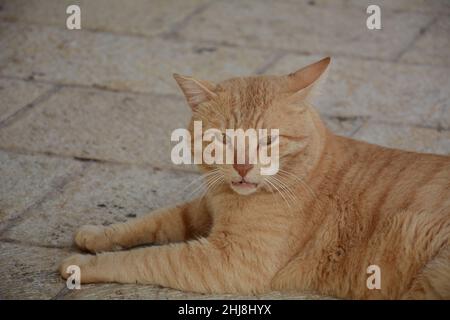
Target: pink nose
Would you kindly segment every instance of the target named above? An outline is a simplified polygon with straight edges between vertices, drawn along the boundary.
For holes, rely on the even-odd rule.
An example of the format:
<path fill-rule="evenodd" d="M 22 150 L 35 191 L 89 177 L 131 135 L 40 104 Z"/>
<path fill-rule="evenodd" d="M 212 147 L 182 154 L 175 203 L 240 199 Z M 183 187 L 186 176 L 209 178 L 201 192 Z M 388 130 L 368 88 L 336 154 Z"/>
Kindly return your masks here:
<path fill-rule="evenodd" d="M 251 164 L 233 164 L 233 167 L 238 173 L 241 177 L 245 177 L 245 176 L 253 167 L 253 165 Z"/>

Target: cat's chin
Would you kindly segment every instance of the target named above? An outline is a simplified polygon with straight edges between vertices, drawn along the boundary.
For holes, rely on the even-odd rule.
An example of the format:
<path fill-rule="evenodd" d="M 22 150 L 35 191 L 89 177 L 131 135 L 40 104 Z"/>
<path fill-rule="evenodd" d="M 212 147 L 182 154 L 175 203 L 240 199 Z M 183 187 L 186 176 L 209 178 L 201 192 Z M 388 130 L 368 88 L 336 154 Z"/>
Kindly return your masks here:
<path fill-rule="evenodd" d="M 257 190 L 258 186 L 258 184 L 253 183 L 249 183 L 243 182 L 245 183 L 231 183 L 230 186 L 232 190 L 241 195 L 249 195 L 253 193 Z"/>

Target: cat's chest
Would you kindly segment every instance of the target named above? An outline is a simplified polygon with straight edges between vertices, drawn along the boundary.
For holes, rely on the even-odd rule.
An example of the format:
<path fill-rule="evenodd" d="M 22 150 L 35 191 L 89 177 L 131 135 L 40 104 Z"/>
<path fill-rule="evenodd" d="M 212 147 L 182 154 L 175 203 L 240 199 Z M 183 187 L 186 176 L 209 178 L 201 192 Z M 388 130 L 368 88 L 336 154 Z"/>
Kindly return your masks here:
<path fill-rule="evenodd" d="M 287 213 L 286 209 L 281 206 L 268 195 L 241 196 L 230 194 L 223 194 L 208 199 L 208 208 L 212 216 L 217 218 L 220 217 L 239 221 L 245 224 L 245 220 L 265 219 Z"/>

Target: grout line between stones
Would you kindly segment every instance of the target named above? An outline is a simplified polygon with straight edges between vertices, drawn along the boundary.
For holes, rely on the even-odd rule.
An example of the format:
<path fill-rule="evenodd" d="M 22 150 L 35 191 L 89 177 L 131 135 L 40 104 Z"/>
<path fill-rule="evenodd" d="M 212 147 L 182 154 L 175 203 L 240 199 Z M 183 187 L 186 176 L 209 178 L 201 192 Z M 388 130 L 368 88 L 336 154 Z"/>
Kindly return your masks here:
<path fill-rule="evenodd" d="M 64 296 L 66 296 L 71 290 L 66 287 L 68 286 L 64 285 L 62 289 L 53 297 L 49 300 L 60 300 L 64 298 Z"/>
<path fill-rule="evenodd" d="M 160 170 L 182 173 L 198 173 L 197 169 L 177 168 L 172 166 L 160 165 L 161 166 L 143 163 L 129 163 L 110 160 L 92 158 L 67 155 L 59 154 L 51 152 L 45 151 L 32 151 L 20 148 L 6 148 L 0 146 L 0 151 L 3 151 L 17 154 L 28 155 L 37 155 L 60 159 L 65 159 L 82 162 L 91 163 L 95 163 L 114 166 L 135 167 L 144 169 L 148 168 L 157 171 L 162 171 Z"/>
<path fill-rule="evenodd" d="M 450 112 L 450 105 L 444 103 L 440 111 L 440 115 L 438 119 L 439 119 L 436 130 L 437 130 L 440 132 L 450 130 L 450 126 L 449 128 L 444 127 L 443 122 L 444 117 L 447 110 L 447 108 Z"/>
<path fill-rule="evenodd" d="M 370 120 L 366 119 L 361 122 L 349 135 L 352 139 L 356 134 L 356 133 Z"/>
<path fill-rule="evenodd" d="M 267 60 L 262 66 L 258 68 L 255 72 L 256 75 L 260 75 L 263 74 L 279 61 L 288 54 L 284 51 L 280 50 L 281 51 L 276 52 L 270 57 Z"/>
<path fill-rule="evenodd" d="M 182 19 L 180 21 L 176 22 L 170 27 L 169 26 L 169 31 L 163 33 L 158 36 L 163 38 L 167 37 L 170 38 L 174 37 L 178 37 L 178 32 L 184 27 L 196 16 L 202 13 L 203 12 L 212 5 L 215 1 L 211 0 L 209 1 L 199 5 L 195 8 Z"/>
<path fill-rule="evenodd" d="M 82 165 L 80 169 L 75 170 L 67 174 L 53 182 L 51 189 L 47 192 L 39 199 L 26 208 L 21 212 L 15 216 L 2 223 L 2 225 L 0 228 L 0 237 L 4 235 L 6 232 L 20 223 L 28 216 L 30 212 L 42 205 L 47 200 L 51 199 L 61 192 L 67 184 L 77 179 L 77 177 L 89 168 L 91 164 L 87 163 Z"/>
<path fill-rule="evenodd" d="M 80 84 L 74 83 L 61 83 L 54 81 L 42 79 L 37 79 L 35 78 L 31 79 L 28 77 L 24 77 L 8 75 L 0 75 L 0 79 L 18 80 L 26 82 L 48 84 L 53 85 L 59 87 L 60 90 L 64 88 L 76 88 L 88 90 L 108 92 L 113 93 L 134 95 L 151 97 L 156 95 L 157 96 L 162 97 L 177 98 L 181 100 L 182 95 L 180 94 L 165 93 L 151 92 L 144 92 L 128 90 L 118 90 L 95 84 L 91 85 Z"/>
<path fill-rule="evenodd" d="M 409 43 L 402 49 L 400 51 L 393 60 L 394 63 L 399 63 L 401 58 L 403 57 L 405 53 L 409 51 L 416 43 L 430 28 L 432 26 L 438 21 L 438 17 L 437 15 L 433 17 L 433 19 L 423 27 L 420 28 L 418 33 L 414 36 L 410 43 Z"/>
<path fill-rule="evenodd" d="M 8 126 L 18 121 L 22 118 L 32 109 L 40 104 L 49 100 L 51 96 L 58 92 L 61 88 L 61 86 L 57 84 L 53 84 L 53 87 L 47 90 L 31 102 L 21 108 L 5 119 L 0 122 L 0 129 Z"/>
<path fill-rule="evenodd" d="M 33 242 L 24 241 L 16 239 L 8 238 L 0 238 L 0 243 L 5 243 L 12 244 L 29 247 L 33 247 L 49 249 L 57 249 L 66 250 L 73 249 L 74 247 L 70 245 L 71 246 L 66 245 L 62 246 L 41 244 Z"/>

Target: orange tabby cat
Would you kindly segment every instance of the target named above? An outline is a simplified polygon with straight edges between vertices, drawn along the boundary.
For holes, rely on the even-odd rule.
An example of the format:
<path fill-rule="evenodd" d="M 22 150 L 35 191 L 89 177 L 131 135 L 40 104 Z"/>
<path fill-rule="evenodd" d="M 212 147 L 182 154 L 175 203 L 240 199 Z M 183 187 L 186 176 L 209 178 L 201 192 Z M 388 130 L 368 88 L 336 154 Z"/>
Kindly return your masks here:
<path fill-rule="evenodd" d="M 75 255 L 63 261 L 59 272 L 67 278 L 66 268 L 70 265 L 81 266 L 81 283 L 110 282 L 154 284 L 194 292 L 257 294 L 272 290 L 306 292 L 313 292 L 345 298 L 381 298 L 393 299 L 450 298 L 450 157 L 394 150 L 334 135 L 324 125 L 309 102 L 331 60 L 327 58 L 287 76 L 264 76 L 230 79 L 217 85 L 187 77 L 174 75 L 193 111 L 192 121 L 201 120 L 205 128 L 279 128 L 280 171 L 274 176 L 261 176 L 258 164 L 200 165 L 209 184 L 214 185 L 204 197 L 171 208 L 163 209 L 127 222 L 106 226 L 84 226 L 76 233 L 75 242 L 81 249 L 93 252 L 104 252 L 96 255 Z M 367 284 L 367 268 L 371 265 L 379 266 L 381 273 L 381 288 L 369 290 Z M 129 248 L 143 244 L 159 244 L 154 246 L 114 252 L 105 252 L 121 248 Z"/>

